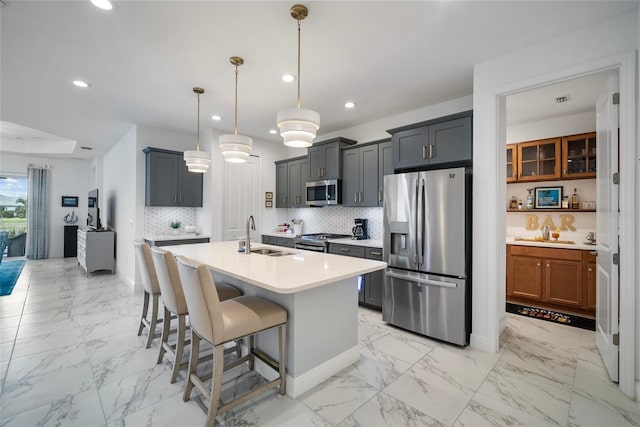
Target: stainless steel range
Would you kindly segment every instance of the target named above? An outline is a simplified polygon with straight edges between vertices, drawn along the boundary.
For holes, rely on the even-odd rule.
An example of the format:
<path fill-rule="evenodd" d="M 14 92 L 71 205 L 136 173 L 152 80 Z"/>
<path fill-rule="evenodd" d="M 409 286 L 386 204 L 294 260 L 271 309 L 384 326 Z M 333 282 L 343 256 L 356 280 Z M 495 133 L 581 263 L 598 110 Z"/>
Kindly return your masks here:
<path fill-rule="evenodd" d="M 303 234 L 296 242 L 295 248 L 300 249 L 309 250 L 319 252 L 328 252 L 328 244 L 327 240 L 331 239 L 350 238 L 350 235 L 337 234 L 325 233 L 313 233 L 309 234 Z"/>

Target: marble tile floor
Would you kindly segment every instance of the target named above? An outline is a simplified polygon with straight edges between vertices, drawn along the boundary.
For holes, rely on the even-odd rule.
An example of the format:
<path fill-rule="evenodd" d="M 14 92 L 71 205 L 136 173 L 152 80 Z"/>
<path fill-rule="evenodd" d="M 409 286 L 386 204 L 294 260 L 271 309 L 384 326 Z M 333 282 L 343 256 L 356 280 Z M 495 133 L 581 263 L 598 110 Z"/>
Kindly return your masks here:
<path fill-rule="evenodd" d="M 593 332 L 509 314 L 499 353 L 493 354 L 447 345 L 388 326 L 381 321 L 381 313 L 361 308 L 359 312 L 360 361 L 296 399 L 278 395 L 277 389 L 216 418 L 217 425 L 240 426 L 474 426 L 636 426 L 640 425 L 640 407 L 618 391 L 616 384 L 609 381 L 595 346 Z M 94 273 L 86 276 L 73 259 L 55 259 L 39 261 L 28 261 L 12 295 L 0 298 L 0 426 L 202 426 L 205 419 L 204 405 L 195 390 L 190 402 L 182 402 L 183 375 L 176 384 L 169 384 L 170 364 L 156 365 L 158 339 L 150 349 L 144 349 L 145 336 L 136 335 L 142 300 L 141 289 L 132 289 L 113 274 Z M 225 374 L 224 399 L 263 379 L 256 374 L 237 377 L 245 368 L 239 367 Z"/>

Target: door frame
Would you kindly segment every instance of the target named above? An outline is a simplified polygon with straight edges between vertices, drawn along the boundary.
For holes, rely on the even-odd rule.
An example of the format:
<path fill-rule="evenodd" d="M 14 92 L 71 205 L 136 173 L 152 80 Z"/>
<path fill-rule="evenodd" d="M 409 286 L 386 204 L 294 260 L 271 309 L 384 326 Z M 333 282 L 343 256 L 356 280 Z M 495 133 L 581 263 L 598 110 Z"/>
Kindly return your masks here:
<path fill-rule="evenodd" d="M 636 264 L 635 243 L 637 232 L 634 222 L 636 214 L 635 176 L 640 173 L 640 169 L 636 164 L 636 157 L 640 150 L 636 136 L 636 126 L 635 107 L 637 95 L 636 88 L 636 51 L 632 50 L 590 61 L 505 85 L 489 88 L 488 98 L 493 104 L 489 120 L 495 127 L 493 141 L 487 141 L 487 151 L 496 153 L 498 166 L 506 163 L 506 97 L 512 94 L 606 70 L 617 70 L 619 76 L 620 104 L 619 108 L 620 118 L 620 216 L 619 220 L 620 232 L 620 375 L 619 388 L 623 394 L 633 398 L 635 391 L 635 346 L 636 330 L 635 317 L 636 295 L 635 284 L 640 277 L 639 268 Z M 488 330 L 484 347 L 496 352 L 499 347 L 499 335 L 504 327 L 505 311 L 506 231 L 506 213 L 504 207 L 506 196 L 506 171 L 504 167 L 497 167 L 496 186 L 494 204 L 497 214 L 494 246 L 496 257 L 495 270 L 489 271 L 494 267 L 488 266 L 488 275 L 498 279 L 487 283 L 489 297 L 487 303 Z"/>

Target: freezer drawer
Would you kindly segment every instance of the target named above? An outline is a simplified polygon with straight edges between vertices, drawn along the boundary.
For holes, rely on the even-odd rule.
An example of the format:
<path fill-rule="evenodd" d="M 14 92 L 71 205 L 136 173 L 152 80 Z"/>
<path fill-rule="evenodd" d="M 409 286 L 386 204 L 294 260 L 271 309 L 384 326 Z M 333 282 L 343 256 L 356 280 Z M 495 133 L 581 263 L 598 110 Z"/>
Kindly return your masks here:
<path fill-rule="evenodd" d="M 383 308 L 383 320 L 393 325 L 424 335 L 459 345 L 467 345 L 469 334 L 468 325 L 470 316 L 467 302 L 467 280 L 392 269 L 387 269 L 384 289 Z"/>

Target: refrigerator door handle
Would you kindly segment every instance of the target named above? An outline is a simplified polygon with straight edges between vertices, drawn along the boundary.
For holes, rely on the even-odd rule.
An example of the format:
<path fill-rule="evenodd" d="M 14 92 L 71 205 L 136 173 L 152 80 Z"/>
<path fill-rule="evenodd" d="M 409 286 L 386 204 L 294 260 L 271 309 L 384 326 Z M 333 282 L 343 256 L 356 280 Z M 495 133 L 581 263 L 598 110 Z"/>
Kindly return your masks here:
<path fill-rule="evenodd" d="M 414 282 L 421 284 L 437 286 L 451 288 L 457 288 L 457 284 L 453 283 L 435 280 L 429 279 L 424 279 L 416 276 L 409 273 L 397 273 L 386 270 L 386 276 L 389 277 L 407 281 Z"/>
<path fill-rule="evenodd" d="M 424 260 L 423 251 L 424 242 L 425 214 L 424 204 L 425 198 L 425 182 L 423 178 L 419 178 L 417 182 L 417 190 L 418 194 L 417 201 L 417 215 L 416 219 L 417 229 L 416 231 L 417 243 L 416 251 L 419 264 L 423 264 Z"/>

